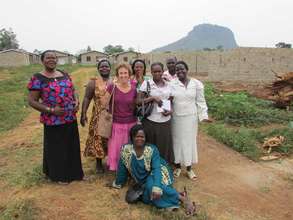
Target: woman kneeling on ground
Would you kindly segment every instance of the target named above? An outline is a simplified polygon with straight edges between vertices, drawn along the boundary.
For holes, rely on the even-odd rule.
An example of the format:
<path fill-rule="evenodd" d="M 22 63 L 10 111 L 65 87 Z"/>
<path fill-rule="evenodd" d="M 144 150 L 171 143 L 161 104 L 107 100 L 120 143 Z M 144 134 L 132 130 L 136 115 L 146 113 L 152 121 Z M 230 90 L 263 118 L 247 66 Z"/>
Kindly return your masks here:
<path fill-rule="evenodd" d="M 172 173 L 166 162 L 160 157 L 158 150 L 154 145 L 145 143 L 145 133 L 142 125 L 134 125 L 130 131 L 130 137 L 131 143 L 123 146 L 121 152 L 116 179 L 113 183 L 112 186 L 119 189 L 126 183 L 129 173 L 135 182 L 135 187 L 130 188 L 127 192 L 126 197 L 126 202 L 133 203 L 139 200 L 147 204 L 151 204 L 159 208 L 167 208 L 172 210 L 179 208 L 179 203 L 182 202 L 186 205 L 187 214 L 194 214 L 195 210 L 195 205 L 188 201 L 186 194 L 177 192 L 173 187 L 173 178 Z"/>

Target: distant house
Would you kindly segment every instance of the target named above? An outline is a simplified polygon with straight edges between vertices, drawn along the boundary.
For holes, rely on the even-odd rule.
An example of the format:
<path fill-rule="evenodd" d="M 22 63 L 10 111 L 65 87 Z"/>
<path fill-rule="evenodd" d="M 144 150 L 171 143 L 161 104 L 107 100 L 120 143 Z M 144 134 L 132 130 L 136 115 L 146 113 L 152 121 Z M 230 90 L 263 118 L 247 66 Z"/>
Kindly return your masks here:
<path fill-rule="evenodd" d="M 87 52 L 80 54 L 80 62 L 81 64 L 94 65 L 101 59 L 106 58 L 108 58 L 108 55 L 105 53 L 104 53 L 97 51 L 90 51 L 88 52 Z"/>
<path fill-rule="evenodd" d="M 137 52 L 133 51 L 125 51 L 127 52 L 123 52 L 112 54 L 110 59 L 112 63 L 116 64 L 119 63 L 125 62 L 130 63 L 135 59 L 140 58 L 141 54 Z"/>
<path fill-rule="evenodd" d="M 73 64 L 77 63 L 77 58 L 73 55 L 68 53 L 55 50 L 54 50 L 56 55 L 58 59 L 58 64 L 60 65 L 69 64 Z"/>
<path fill-rule="evenodd" d="M 33 64 L 37 64 L 40 63 L 40 56 L 36 54 L 28 52 L 24 50 L 18 49 L 10 49 L 8 50 L 0 51 L 0 66 L 3 67 L 22 66 Z"/>

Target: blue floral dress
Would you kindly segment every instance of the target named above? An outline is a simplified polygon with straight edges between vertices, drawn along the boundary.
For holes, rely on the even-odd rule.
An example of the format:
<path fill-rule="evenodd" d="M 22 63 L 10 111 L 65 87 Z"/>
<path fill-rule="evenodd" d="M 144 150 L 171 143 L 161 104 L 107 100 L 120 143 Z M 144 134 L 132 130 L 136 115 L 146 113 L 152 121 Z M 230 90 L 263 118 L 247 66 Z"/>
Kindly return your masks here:
<path fill-rule="evenodd" d="M 114 182 L 115 187 L 120 187 L 126 183 L 129 173 L 136 183 L 144 185 L 144 192 L 142 197 L 142 201 L 147 204 L 151 204 L 159 208 L 179 208 L 179 194 L 172 186 L 174 180 L 170 169 L 165 161 L 160 157 L 159 152 L 156 146 L 149 144 L 145 144 L 143 155 L 139 158 L 137 157 L 132 144 L 127 144 L 122 147 L 116 178 Z M 160 199 L 156 200 L 151 200 L 151 196 L 152 192 L 156 192 L 161 193 Z"/>

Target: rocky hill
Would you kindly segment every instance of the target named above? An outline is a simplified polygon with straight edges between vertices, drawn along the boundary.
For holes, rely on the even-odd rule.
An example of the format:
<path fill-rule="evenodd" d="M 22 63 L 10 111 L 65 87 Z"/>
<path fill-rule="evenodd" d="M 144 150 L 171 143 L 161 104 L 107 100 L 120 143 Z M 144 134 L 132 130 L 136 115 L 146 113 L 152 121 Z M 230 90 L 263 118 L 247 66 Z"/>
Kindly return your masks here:
<path fill-rule="evenodd" d="M 194 27 L 193 30 L 188 33 L 188 35 L 182 38 L 177 41 L 153 50 L 154 52 L 165 51 L 191 50 L 201 50 L 205 48 L 215 49 L 218 47 L 225 49 L 231 49 L 237 47 L 237 44 L 233 32 L 229 28 L 217 25 L 207 24 L 201 24 Z"/>

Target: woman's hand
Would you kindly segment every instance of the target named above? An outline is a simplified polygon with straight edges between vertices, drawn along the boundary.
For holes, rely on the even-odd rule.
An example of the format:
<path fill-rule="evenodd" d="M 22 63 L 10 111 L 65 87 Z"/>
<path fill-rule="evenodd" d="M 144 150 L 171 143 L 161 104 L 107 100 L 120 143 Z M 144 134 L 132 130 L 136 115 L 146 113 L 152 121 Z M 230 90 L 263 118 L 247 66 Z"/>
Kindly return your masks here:
<path fill-rule="evenodd" d="M 79 110 L 79 104 L 80 106 L 79 100 L 75 101 L 74 102 L 74 111 L 76 114 Z"/>
<path fill-rule="evenodd" d="M 161 198 L 161 193 L 157 192 L 152 192 L 151 196 L 151 200 L 157 200 Z"/>
<path fill-rule="evenodd" d="M 168 116 L 172 114 L 174 112 L 170 111 L 164 110 L 165 111 L 161 113 L 165 116 Z"/>
<path fill-rule="evenodd" d="M 59 116 L 63 115 L 65 113 L 64 108 L 62 108 L 58 106 L 57 106 L 53 109 L 52 114 Z"/>
<path fill-rule="evenodd" d="M 210 123 L 214 122 L 214 120 L 210 118 L 206 119 L 204 119 L 200 122 Z"/>
<path fill-rule="evenodd" d="M 154 96 L 152 97 L 153 101 L 157 103 L 159 107 L 161 107 L 163 102 L 162 101 L 159 97 L 156 97 Z"/>
<path fill-rule="evenodd" d="M 80 119 L 80 123 L 82 126 L 83 128 L 85 126 L 88 121 L 87 115 L 86 114 L 82 114 Z"/>

